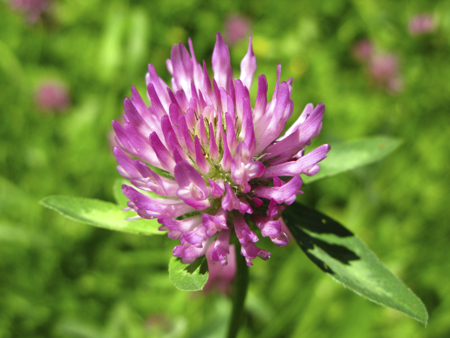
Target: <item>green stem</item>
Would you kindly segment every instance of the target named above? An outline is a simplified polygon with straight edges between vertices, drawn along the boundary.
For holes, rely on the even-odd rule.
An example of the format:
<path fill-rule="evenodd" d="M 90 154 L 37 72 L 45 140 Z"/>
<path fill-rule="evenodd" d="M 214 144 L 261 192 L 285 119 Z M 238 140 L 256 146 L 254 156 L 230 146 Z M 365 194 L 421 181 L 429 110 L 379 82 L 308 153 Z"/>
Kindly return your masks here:
<path fill-rule="evenodd" d="M 236 275 L 234 283 L 233 292 L 233 307 L 228 330 L 227 338 L 236 338 L 243 318 L 243 313 L 245 300 L 248 287 L 249 275 L 249 270 L 244 257 L 240 253 L 240 246 L 236 244 L 236 264 L 237 268 Z"/>

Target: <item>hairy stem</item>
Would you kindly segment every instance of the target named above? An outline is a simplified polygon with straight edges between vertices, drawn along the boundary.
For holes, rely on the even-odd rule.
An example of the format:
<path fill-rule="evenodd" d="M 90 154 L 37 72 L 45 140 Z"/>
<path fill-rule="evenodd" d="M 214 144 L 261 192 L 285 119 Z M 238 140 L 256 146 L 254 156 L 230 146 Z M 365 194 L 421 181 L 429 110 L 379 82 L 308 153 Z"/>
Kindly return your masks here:
<path fill-rule="evenodd" d="M 244 306 L 246 296 L 248 287 L 249 275 L 249 271 L 244 257 L 240 253 L 240 246 L 236 244 L 236 262 L 237 270 L 233 288 L 233 306 L 228 331 L 227 338 L 233 338 L 237 337 L 243 318 Z"/>

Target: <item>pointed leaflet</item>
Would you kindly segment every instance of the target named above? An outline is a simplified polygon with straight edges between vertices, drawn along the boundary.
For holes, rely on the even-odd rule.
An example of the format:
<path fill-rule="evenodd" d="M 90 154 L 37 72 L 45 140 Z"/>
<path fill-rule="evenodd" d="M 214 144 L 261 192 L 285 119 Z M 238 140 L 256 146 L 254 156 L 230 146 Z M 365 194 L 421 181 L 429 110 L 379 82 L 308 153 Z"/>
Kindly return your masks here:
<path fill-rule="evenodd" d="M 125 218 L 135 216 L 135 212 L 123 212 L 121 206 L 111 203 L 99 200 L 66 196 L 50 196 L 39 202 L 44 206 L 55 211 L 72 220 L 108 229 L 136 234 L 150 235 L 159 234 L 165 234 L 165 232 L 157 231 L 160 226 L 156 220 L 146 220 L 126 221 Z"/>
<path fill-rule="evenodd" d="M 314 210 L 297 203 L 287 208 L 283 214 L 284 221 L 301 248 L 309 258 L 320 268 L 332 276 L 335 280 L 359 295 L 379 304 L 395 309 L 425 324 L 427 323 L 428 315 L 425 307 L 419 298 L 394 275 L 384 265 L 366 245 L 350 231 L 334 220 Z"/>
<path fill-rule="evenodd" d="M 183 264 L 181 258 L 177 257 L 171 257 L 169 264 L 169 277 L 173 284 L 179 289 L 185 291 L 198 291 L 202 290 L 208 279 L 209 274 L 207 262 L 205 256 L 203 256 L 198 258 L 194 263 L 190 264 Z"/>
<path fill-rule="evenodd" d="M 303 176 L 303 183 L 308 183 L 327 177 L 331 176 L 369 164 L 380 160 L 394 150 L 401 144 L 400 140 L 383 136 L 377 136 L 359 140 L 340 143 L 335 143 L 331 144 L 331 149 L 327 155 L 327 159 L 320 163 L 321 170 L 315 176 L 309 177 Z"/>

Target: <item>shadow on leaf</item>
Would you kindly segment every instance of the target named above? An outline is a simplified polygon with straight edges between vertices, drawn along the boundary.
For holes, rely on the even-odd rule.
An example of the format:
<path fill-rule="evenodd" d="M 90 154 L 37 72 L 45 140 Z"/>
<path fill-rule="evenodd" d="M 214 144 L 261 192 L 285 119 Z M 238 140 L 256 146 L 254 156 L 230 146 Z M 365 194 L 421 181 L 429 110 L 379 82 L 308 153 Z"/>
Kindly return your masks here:
<path fill-rule="evenodd" d="M 330 274 L 334 274 L 333 270 L 321 259 L 312 252 L 316 248 L 325 253 L 332 258 L 346 265 L 350 265 L 351 261 L 359 260 L 360 258 L 356 253 L 345 246 L 329 242 L 325 239 L 316 238 L 313 234 L 322 235 L 333 235 L 341 238 L 354 236 L 353 233 L 332 219 L 300 204 L 295 204 L 295 210 L 285 212 L 284 218 L 289 229 L 301 248 L 312 262 L 313 261 L 321 270 Z"/>
<path fill-rule="evenodd" d="M 208 265 L 205 256 L 202 256 L 198 258 L 191 264 L 190 264 L 184 269 L 186 272 L 191 274 L 195 272 L 198 268 L 200 265 L 199 274 L 202 275 L 203 275 L 207 273 L 208 271 Z M 177 258 L 177 259 L 181 261 L 181 258 Z"/>
<path fill-rule="evenodd" d="M 306 207 L 300 204 L 296 203 L 284 210 L 283 217 L 287 226 L 303 251 L 321 270 L 330 274 L 334 279 L 359 295 L 381 305 L 387 306 L 408 315 L 424 324 L 428 323 L 428 315 L 425 307 L 418 297 L 393 274 L 385 266 L 367 246 L 356 236 L 342 225 L 318 211 Z"/>
<path fill-rule="evenodd" d="M 354 252 L 343 246 L 335 244 L 330 244 L 322 240 L 315 238 L 298 228 L 294 230 L 291 229 L 292 234 L 296 239 L 301 248 L 305 253 L 311 261 L 312 261 L 322 270 L 327 273 L 334 274 L 333 270 L 324 262 L 319 258 L 315 256 L 312 252 L 316 246 L 320 250 L 326 253 L 331 257 L 337 260 L 346 265 L 350 265 L 350 261 L 358 260 L 360 257 L 354 253 Z"/>

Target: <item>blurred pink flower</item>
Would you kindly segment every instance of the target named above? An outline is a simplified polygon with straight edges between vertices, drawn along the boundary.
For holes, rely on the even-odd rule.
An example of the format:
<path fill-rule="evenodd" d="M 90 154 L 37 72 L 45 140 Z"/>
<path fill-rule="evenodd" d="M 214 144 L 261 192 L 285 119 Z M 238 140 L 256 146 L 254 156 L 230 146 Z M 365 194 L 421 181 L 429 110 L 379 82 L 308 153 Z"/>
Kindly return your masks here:
<path fill-rule="evenodd" d="M 378 82 L 386 82 L 396 74 L 398 70 L 398 62 L 396 57 L 392 54 L 377 54 L 370 62 L 370 71 L 372 78 Z"/>
<path fill-rule="evenodd" d="M 35 98 L 38 109 L 42 111 L 53 112 L 60 112 L 66 109 L 70 104 L 70 100 L 67 87 L 62 84 L 56 81 L 51 81 L 43 82 L 39 87 L 35 95 Z"/>
<path fill-rule="evenodd" d="M 235 250 L 234 245 L 229 245 L 230 253 L 228 257 L 228 264 L 224 266 L 219 262 L 215 261 L 211 258 L 211 254 L 214 248 L 211 246 L 208 248 L 206 256 L 208 264 L 209 270 L 209 276 L 208 281 L 203 289 L 205 292 L 209 292 L 213 290 L 226 294 L 230 294 L 232 289 L 232 283 L 235 277 L 236 273 L 236 263 Z"/>
<path fill-rule="evenodd" d="M 400 77 L 398 59 L 392 52 L 388 54 L 378 54 L 373 57 L 370 61 L 369 68 L 369 73 L 374 82 L 379 85 L 385 87 L 389 90 L 393 92 L 398 92 L 402 90 L 403 85 L 402 81 Z"/>
<path fill-rule="evenodd" d="M 225 22 L 225 40 L 231 45 L 233 45 L 249 35 L 251 28 L 251 21 L 247 18 L 241 15 L 237 14 L 232 14 L 228 16 Z"/>
<path fill-rule="evenodd" d="M 161 337 L 159 336 L 169 336 L 169 334 L 173 328 L 174 324 L 172 319 L 161 314 L 153 314 L 146 319 L 144 324 L 147 332 L 153 336 Z"/>
<path fill-rule="evenodd" d="M 400 75 L 398 59 L 394 53 L 380 53 L 375 51 L 374 45 L 369 39 L 364 39 L 357 42 L 352 49 L 352 54 L 355 59 L 363 63 L 368 72 L 368 75 L 377 86 L 387 89 L 390 93 L 400 92 L 403 88 L 403 82 Z"/>
<path fill-rule="evenodd" d="M 372 56 L 373 50 L 373 45 L 371 41 L 367 39 L 362 39 L 364 40 L 361 40 L 355 44 L 352 50 L 352 54 L 355 59 L 361 62 L 365 62 L 369 61 Z"/>
<path fill-rule="evenodd" d="M 40 18 L 42 13 L 48 10 L 50 4 L 50 0 L 11 0 L 10 3 L 11 8 L 23 14 L 26 18 L 29 23 L 33 23 L 37 22 Z"/>
<path fill-rule="evenodd" d="M 408 25 L 409 30 L 410 34 L 414 36 L 417 35 L 425 34 L 433 32 L 435 28 L 435 23 L 433 19 L 433 16 L 429 14 L 418 14 L 411 18 Z"/>

